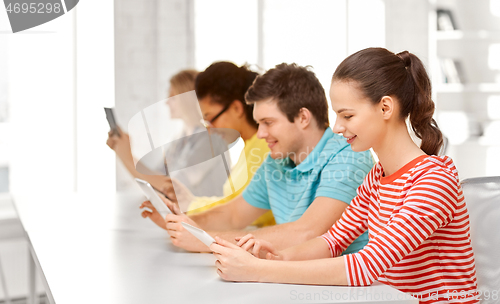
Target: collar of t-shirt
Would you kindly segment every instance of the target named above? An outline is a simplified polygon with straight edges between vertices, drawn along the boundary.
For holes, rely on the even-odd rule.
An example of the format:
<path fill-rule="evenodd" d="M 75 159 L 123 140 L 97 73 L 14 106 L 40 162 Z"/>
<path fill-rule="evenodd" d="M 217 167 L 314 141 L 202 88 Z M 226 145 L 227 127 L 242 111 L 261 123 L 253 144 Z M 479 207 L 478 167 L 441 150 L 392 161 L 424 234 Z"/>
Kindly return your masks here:
<path fill-rule="evenodd" d="M 277 163 L 282 166 L 283 171 L 296 170 L 302 172 L 307 172 L 313 169 L 315 165 L 318 161 L 321 156 L 321 153 L 326 145 L 329 139 L 331 139 L 334 135 L 331 129 L 327 128 L 319 142 L 317 144 L 304 160 L 297 167 L 295 164 L 289 157 L 281 160 L 276 160 Z"/>

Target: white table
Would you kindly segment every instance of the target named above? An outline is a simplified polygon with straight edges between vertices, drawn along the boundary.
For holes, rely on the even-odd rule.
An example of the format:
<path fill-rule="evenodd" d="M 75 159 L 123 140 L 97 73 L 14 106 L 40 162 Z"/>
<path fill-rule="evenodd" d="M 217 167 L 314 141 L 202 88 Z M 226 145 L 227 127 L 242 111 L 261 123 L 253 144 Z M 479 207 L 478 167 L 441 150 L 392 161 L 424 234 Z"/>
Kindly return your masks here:
<path fill-rule="evenodd" d="M 391 287 L 377 283 L 369 287 L 345 287 L 250 283 L 234 283 L 222 281 L 217 275 L 214 264 L 215 258 L 210 254 L 189 253 L 173 246 L 168 239 L 168 234 L 150 221 L 141 218 L 139 206 L 143 199 L 139 193 L 108 195 L 86 195 L 46 193 L 34 195 L 13 195 L 14 204 L 29 240 L 34 263 L 42 275 L 50 302 L 59 304 L 92 303 L 146 304 L 165 303 L 352 303 L 388 303 L 415 304 L 419 302 Z"/>

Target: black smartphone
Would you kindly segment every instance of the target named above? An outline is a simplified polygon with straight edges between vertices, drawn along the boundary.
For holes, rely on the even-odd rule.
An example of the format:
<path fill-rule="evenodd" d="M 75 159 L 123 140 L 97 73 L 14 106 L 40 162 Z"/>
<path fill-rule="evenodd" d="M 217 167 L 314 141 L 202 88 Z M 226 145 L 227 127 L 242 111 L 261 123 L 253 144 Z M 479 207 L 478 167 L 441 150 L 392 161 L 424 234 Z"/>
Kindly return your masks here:
<path fill-rule="evenodd" d="M 113 133 L 118 135 L 120 137 L 121 135 L 118 129 L 115 118 L 113 108 L 108 108 L 104 107 L 105 112 L 106 114 L 106 118 L 109 124 L 110 128 Z"/>

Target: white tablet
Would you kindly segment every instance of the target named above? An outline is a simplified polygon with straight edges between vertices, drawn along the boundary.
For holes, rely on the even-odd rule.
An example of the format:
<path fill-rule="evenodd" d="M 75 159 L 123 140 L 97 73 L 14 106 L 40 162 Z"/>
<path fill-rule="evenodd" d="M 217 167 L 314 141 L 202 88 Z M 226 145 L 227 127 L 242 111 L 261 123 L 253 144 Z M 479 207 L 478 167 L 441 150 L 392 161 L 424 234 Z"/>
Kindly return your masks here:
<path fill-rule="evenodd" d="M 151 185 L 147 182 L 141 179 L 137 178 L 135 179 L 146 197 L 152 204 L 159 213 L 163 215 L 170 214 L 172 214 L 171 210 L 167 207 L 167 206 L 161 199 Z"/>
<path fill-rule="evenodd" d="M 216 242 L 215 239 L 206 232 L 203 230 L 193 226 L 184 222 L 181 222 L 182 226 L 202 242 L 209 247 L 211 244 Z"/>

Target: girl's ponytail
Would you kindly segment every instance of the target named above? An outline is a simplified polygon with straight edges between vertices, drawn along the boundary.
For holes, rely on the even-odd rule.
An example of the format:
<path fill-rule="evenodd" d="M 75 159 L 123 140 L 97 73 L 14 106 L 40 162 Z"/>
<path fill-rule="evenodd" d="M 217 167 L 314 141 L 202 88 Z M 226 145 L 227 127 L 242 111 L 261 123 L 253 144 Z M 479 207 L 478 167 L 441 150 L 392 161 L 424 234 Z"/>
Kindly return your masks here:
<path fill-rule="evenodd" d="M 443 136 L 437 125 L 436 121 L 432 118 L 435 108 L 434 102 L 431 97 L 431 86 L 429 78 L 422 63 L 419 58 L 407 51 L 396 54 L 401 59 L 411 77 L 414 87 L 414 97 L 412 102 L 408 103 L 408 113 L 401 113 L 409 116 L 411 126 L 416 136 L 421 139 L 421 148 L 427 155 L 437 155 L 443 144 Z"/>

